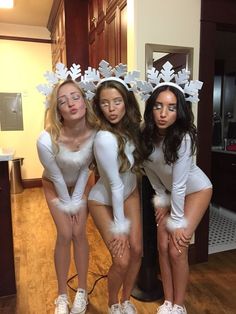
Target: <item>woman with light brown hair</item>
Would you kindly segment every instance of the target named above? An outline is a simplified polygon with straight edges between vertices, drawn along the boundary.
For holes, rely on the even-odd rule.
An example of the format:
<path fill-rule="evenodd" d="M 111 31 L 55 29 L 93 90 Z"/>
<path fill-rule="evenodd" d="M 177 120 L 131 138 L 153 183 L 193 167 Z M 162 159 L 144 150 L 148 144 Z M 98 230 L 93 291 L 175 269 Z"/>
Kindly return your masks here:
<path fill-rule="evenodd" d="M 49 209 L 56 226 L 57 236 L 54 254 L 54 259 L 58 285 L 58 296 L 55 302 L 55 314 L 80 314 L 85 313 L 88 302 L 87 293 L 87 276 L 88 268 L 89 250 L 86 232 L 86 224 L 88 212 L 87 207 L 87 195 L 86 186 L 90 173 L 89 166 L 92 160 L 92 148 L 95 132 L 91 124 L 91 118 L 90 106 L 77 82 L 71 79 L 67 79 L 54 85 L 49 97 L 48 106 L 45 119 L 45 129 L 40 135 L 37 141 L 37 146 L 39 158 L 44 168 L 42 182 L 45 195 Z M 74 261 L 78 275 L 78 288 L 71 310 L 69 307 L 69 301 L 67 295 L 67 278 L 71 257 L 71 242 L 73 245 Z"/>

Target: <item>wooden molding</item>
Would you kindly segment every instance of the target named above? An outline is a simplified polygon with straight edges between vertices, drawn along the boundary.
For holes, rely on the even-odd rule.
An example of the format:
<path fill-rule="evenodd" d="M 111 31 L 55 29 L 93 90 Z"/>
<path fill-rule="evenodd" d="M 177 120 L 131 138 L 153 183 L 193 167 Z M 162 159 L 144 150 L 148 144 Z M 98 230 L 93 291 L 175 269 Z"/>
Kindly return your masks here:
<path fill-rule="evenodd" d="M 36 178 L 34 179 L 24 179 L 23 182 L 23 187 L 25 188 L 29 188 L 42 187 L 42 179 L 40 178 Z"/>
<path fill-rule="evenodd" d="M 33 42 L 42 43 L 46 43 L 50 44 L 53 42 L 49 39 L 32 38 L 25 37 L 15 36 L 0 35 L 0 39 L 6 40 L 21 41 Z"/>

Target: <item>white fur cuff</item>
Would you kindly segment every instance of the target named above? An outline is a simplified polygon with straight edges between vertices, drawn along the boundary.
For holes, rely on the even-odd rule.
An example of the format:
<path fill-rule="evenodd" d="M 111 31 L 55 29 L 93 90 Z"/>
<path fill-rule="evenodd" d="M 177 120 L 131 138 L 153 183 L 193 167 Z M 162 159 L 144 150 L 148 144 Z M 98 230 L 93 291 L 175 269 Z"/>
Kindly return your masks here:
<path fill-rule="evenodd" d="M 59 210 L 69 214 L 75 214 L 79 212 L 82 208 L 86 207 L 86 201 L 83 199 L 79 201 L 75 202 L 76 201 L 63 202 L 57 198 L 56 198 L 52 200 L 52 204 Z"/>
<path fill-rule="evenodd" d="M 152 200 L 153 202 L 154 208 L 170 207 L 170 194 L 165 193 L 163 194 L 158 195 L 156 193 Z"/>
<path fill-rule="evenodd" d="M 186 228 L 188 224 L 187 220 L 185 219 L 187 218 L 182 218 L 181 220 L 177 221 L 170 217 L 168 217 L 166 226 L 167 230 L 171 232 L 172 231 L 173 231 L 178 228 Z"/>
<path fill-rule="evenodd" d="M 110 229 L 113 234 L 129 234 L 130 229 L 130 225 L 131 223 L 129 219 L 125 218 L 122 222 L 117 222 L 119 223 L 112 222 L 110 226 Z"/>

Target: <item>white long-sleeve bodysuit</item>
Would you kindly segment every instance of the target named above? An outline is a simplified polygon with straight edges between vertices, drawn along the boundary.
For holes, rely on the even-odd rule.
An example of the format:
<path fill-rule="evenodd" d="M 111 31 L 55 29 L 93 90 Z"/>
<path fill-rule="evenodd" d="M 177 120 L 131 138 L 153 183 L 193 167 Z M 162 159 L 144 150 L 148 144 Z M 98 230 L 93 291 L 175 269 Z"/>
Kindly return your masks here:
<path fill-rule="evenodd" d="M 118 143 L 115 135 L 107 131 L 99 131 L 96 135 L 94 141 L 94 153 L 100 177 L 91 190 L 88 199 L 93 200 L 105 205 L 112 206 L 114 221 L 111 230 L 115 233 L 129 233 L 129 221 L 125 218 L 124 209 L 124 201 L 134 190 L 137 184 L 136 176 L 130 169 L 123 173 L 119 173 L 119 167 L 120 165 L 118 153 Z M 125 148 L 125 153 L 132 167 L 134 160 L 133 156 L 134 146 L 131 142 L 127 141 Z"/>
<path fill-rule="evenodd" d="M 178 158 L 176 162 L 170 165 L 167 165 L 164 159 L 164 155 L 162 147 L 163 141 L 156 147 L 149 157 L 149 161 L 145 161 L 144 166 L 146 174 L 158 198 L 166 200 L 169 191 L 170 194 L 170 203 L 171 209 L 170 218 L 168 222 L 170 229 L 187 226 L 184 217 L 184 204 L 186 195 L 205 189 L 212 187 L 210 180 L 208 178 L 198 166 L 194 163 L 193 156 L 191 156 L 191 139 L 189 135 L 186 135 L 183 139 L 178 152 Z"/>
<path fill-rule="evenodd" d="M 46 131 L 43 131 L 38 138 L 37 143 L 38 156 L 44 168 L 43 177 L 53 182 L 58 198 L 54 202 L 58 209 L 71 214 L 78 212 L 80 208 L 85 205 L 83 198 L 84 191 L 89 177 L 89 166 L 93 157 L 92 148 L 95 132 L 93 132 L 89 139 L 81 146 L 79 151 L 71 151 L 59 142 L 59 152 L 55 154 L 55 148 L 52 142 L 50 134 Z M 72 194 L 68 191 L 72 188 Z"/>

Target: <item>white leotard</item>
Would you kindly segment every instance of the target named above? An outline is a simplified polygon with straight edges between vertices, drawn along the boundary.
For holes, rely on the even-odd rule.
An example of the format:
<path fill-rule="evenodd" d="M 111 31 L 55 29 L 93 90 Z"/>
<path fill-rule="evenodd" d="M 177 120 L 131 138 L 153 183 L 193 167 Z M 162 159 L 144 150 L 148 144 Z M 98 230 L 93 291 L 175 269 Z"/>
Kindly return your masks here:
<path fill-rule="evenodd" d="M 84 206 L 83 194 L 89 175 L 89 166 L 93 157 L 92 150 L 93 140 L 96 132 L 93 132 L 89 139 L 86 141 L 78 151 L 71 151 L 59 142 L 59 151 L 57 154 L 50 135 L 47 131 L 43 131 L 40 135 L 37 141 L 38 156 L 44 168 L 43 176 L 53 183 L 58 196 L 58 201 L 55 203 L 60 210 L 71 213 L 77 212 L 80 208 L 80 206 Z M 73 191 L 70 195 L 68 188 L 73 188 Z"/>
<path fill-rule="evenodd" d="M 167 195 L 166 191 L 170 192 L 170 200 L 171 210 L 170 217 L 172 225 L 179 227 L 183 225 L 184 219 L 184 209 L 185 195 L 212 187 L 210 180 L 208 178 L 198 166 L 194 163 L 193 156 L 191 156 L 191 140 L 189 135 L 186 135 L 183 139 L 178 152 L 178 159 L 174 164 L 168 165 L 165 162 L 162 146 L 163 142 L 156 146 L 149 158 L 150 161 L 145 161 L 144 165 L 145 171 L 153 188 L 158 196 L 163 199 L 165 199 Z"/>
<path fill-rule="evenodd" d="M 118 233 L 123 231 L 124 233 L 128 232 L 128 225 L 126 225 L 127 221 L 124 214 L 124 201 L 134 190 L 137 184 L 136 176 L 130 169 L 123 173 L 118 172 L 120 164 L 118 156 L 118 146 L 116 136 L 110 132 L 106 131 L 99 131 L 96 135 L 94 141 L 94 153 L 100 177 L 91 190 L 88 199 L 90 200 L 94 200 L 102 204 L 112 206 L 113 210 L 114 224 L 112 231 Z M 132 167 L 134 160 L 133 156 L 134 146 L 131 142 L 128 141 L 125 146 L 125 153 Z"/>

